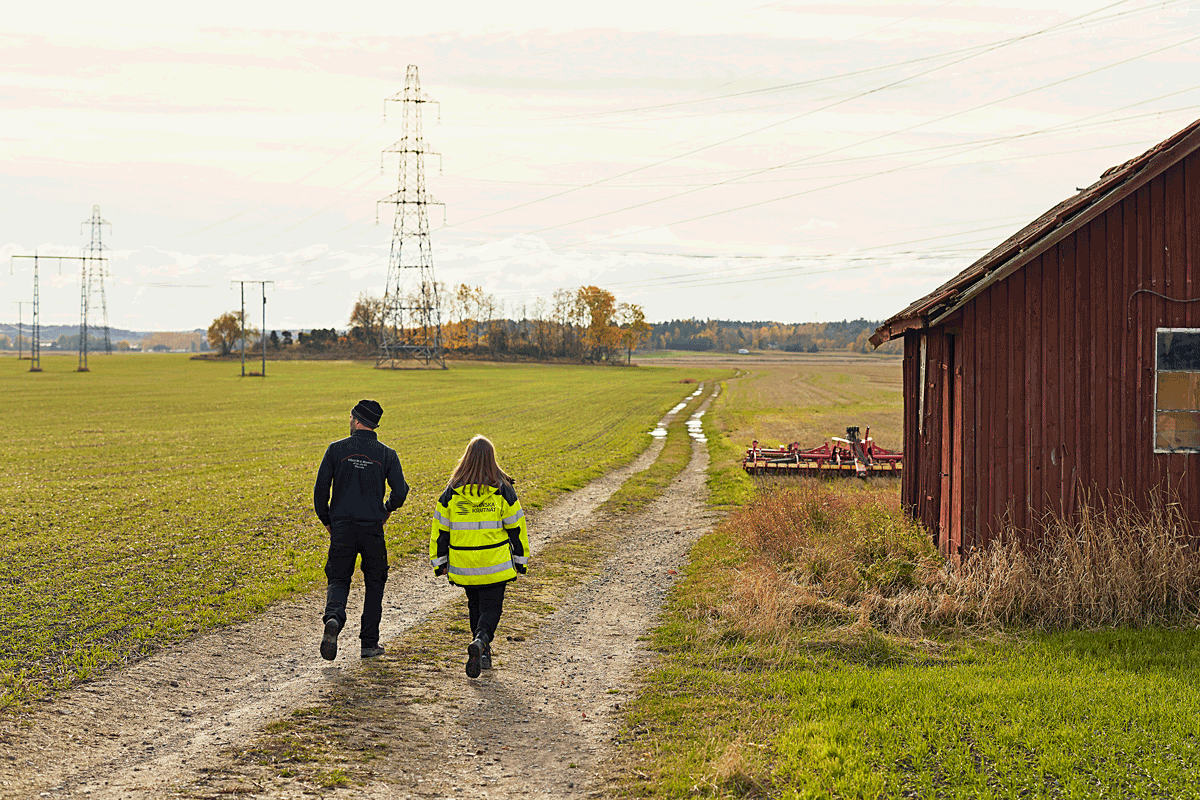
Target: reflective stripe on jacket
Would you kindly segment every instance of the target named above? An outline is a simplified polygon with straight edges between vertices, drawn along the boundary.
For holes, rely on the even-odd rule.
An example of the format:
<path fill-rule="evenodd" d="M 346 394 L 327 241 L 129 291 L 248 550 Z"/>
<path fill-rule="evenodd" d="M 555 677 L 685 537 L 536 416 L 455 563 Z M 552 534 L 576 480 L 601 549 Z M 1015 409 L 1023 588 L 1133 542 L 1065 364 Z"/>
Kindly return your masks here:
<path fill-rule="evenodd" d="M 432 520 L 430 542 L 430 560 L 434 570 L 447 564 L 449 581 L 459 586 L 496 584 L 514 579 L 528 562 L 529 544 L 525 516 L 514 489 L 506 484 L 500 488 L 475 485 L 447 489 L 439 498 Z"/>

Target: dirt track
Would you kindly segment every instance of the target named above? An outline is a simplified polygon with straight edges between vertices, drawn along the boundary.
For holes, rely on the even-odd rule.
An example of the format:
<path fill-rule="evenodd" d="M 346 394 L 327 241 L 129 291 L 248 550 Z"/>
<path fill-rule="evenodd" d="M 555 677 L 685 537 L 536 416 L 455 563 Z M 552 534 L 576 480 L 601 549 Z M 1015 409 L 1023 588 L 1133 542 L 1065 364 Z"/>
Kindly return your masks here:
<path fill-rule="evenodd" d="M 665 493 L 643 513 L 616 521 L 598 519 L 595 509 L 633 474 L 651 465 L 663 447 L 659 439 L 635 462 L 594 482 L 529 518 L 534 557 L 547 541 L 596 524 L 619 525 L 621 545 L 596 578 L 581 585 L 526 641 L 497 643 L 496 668 L 474 682 L 464 678 L 460 663 L 427 665 L 419 687 L 392 687 L 393 694 L 419 692 L 441 696 L 438 705 L 406 704 L 400 730 L 389 729 L 388 738 L 413 744 L 390 753 L 378 766 L 376 783 L 336 790 L 339 797 L 591 797 L 602 783 L 601 767 L 637 670 L 651 659 L 637 640 L 650 629 L 689 546 L 714 523 L 705 503 L 706 446 L 694 438 L 691 463 Z M 267 724 L 299 708 L 319 706 L 330 692 L 363 671 L 354 637 L 343 637 L 344 650 L 332 664 L 316 655 L 323 592 L 273 606 L 263 617 L 161 652 L 125 670 L 66 693 L 30 715 L 0 728 L 0 798 L 55 797 L 126 798 L 221 796 L 299 797 L 324 792 L 302 781 L 229 770 L 233 752 L 251 742 Z M 444 603 L 461 601 L 461 591 L 431 577 L 424 559 L 392 566 L 381 633 L 385 642 L 413 630 Z M 356 586 L 350 604 L 361 608 L 361 586 Z"/>

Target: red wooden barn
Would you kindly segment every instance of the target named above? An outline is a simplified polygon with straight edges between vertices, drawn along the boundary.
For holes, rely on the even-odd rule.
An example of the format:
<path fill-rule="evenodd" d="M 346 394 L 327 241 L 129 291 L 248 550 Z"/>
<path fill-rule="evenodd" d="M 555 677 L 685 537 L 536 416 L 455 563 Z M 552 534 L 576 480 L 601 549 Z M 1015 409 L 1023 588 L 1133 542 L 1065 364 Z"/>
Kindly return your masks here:
<path fill-rule="evenodd" d="M 1145 507 L 1156 490 L 1176 491 L 1189 520 L 1200 518 L 1200 127 L 1199 120 L 1138 157 L 1105 172 L 1096 183 L 1045 213 L 945 284 L 886 321 L 870 338 L 874 345 L 903 336 L 905 406 L 902 499 L 907 509 L 930 529 L 944 554 L 961 554 L 994 538 L 1005 515 L 1020 530 L 1033 532 L 1046 512 L 1072 514 L 1085 494 L 1102 499 L 1118 493 Z"/>

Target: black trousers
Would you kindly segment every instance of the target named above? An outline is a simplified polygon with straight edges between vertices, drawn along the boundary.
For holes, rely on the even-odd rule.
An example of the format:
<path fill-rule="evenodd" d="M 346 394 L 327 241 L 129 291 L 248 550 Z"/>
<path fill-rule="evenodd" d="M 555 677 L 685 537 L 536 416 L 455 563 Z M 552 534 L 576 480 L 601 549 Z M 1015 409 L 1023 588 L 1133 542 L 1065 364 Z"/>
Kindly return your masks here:
<path fill-rule="evenodd" d="M 360 622 L 360 638 L 364 648 L 378 645 L 384 588 L 388 574 L 388 561 L 384 533 L 382 524 L 360 525 L 348 523 L 333 524 L 325 572 L 328 580 L 326 604 L 322 620 L 337 619 L 340 628 L 344 628 L 347 620 L 346 606 L 356 558 L 360 554 L 365 586 L 365 600 Z"/>
<path fill-rule="evenodd" d="M 463 587 L 466 592 L 471 629 L 474 635 L 486 634 L 485 642 L 489 642 L 493 639 L 501 614 L 506 583 L 484 585 L 468 586 Z"/>

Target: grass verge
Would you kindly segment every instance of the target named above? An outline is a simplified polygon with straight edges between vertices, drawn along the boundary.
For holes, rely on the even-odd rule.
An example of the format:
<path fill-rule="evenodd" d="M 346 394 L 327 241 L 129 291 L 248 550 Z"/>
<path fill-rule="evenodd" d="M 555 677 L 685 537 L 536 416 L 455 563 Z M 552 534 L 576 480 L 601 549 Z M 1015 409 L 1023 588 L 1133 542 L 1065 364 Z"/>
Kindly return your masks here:
<path fill-rule="evenodd" d="M 719 508 L 728 509 L 742 506 L 750 500 L 754 493 L 754 484 L 741 466 L 748 443 L 742 444 L 734 442 L 730 437 L 732 408 L 730 386 L 733 381 L 721 381 L 719 392 L 709 413 L 705 416 L 703 429 L 707 442 L 710 459 L 707 482 L 711 503 Z"/>
<path fill-rule="evenodd" d="M 725 613 L 750 553 L 726 527 L 694 547 L 692 563 L 653 642 L 663 659 L 630 711 L 616 763 L 615 795 L 626 797 L 1120 797 L 1195 796 L 1200 780 L 1188 766 L 1198 754 L 1200 728 L 1187 710 L 1200 700 L 1200 635 L 1191 630 L 1127 629 L 921 639 L 891 636 L 858 624 L 797 624 L 787 637 L 751 631 Z"/>

